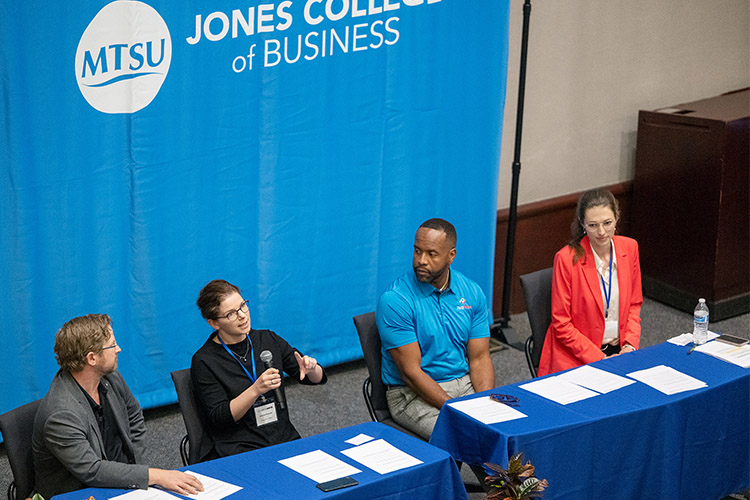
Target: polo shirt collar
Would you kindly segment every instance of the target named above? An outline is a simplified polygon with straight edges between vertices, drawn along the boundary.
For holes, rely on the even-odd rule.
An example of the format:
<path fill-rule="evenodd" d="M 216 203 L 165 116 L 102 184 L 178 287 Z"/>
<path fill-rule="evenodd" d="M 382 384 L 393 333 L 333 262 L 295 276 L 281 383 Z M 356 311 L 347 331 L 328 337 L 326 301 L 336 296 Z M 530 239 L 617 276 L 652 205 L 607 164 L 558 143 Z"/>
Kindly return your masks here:
<path fill-rule="evenodd" d="M 437 293 L 439 290 L 432 285 L 433 284 L 420 282 L 416 277 L 416 276 L 412 271 L 412 279 L 416 286 L 419 291 L 426 297 L 433 293 Z M 451 277 L 451 285 L 441 293 L 446 293 L 452 291 L 452 287 L 453 283 Z M 453 273 L 450 274 L 453 276 Z"/>

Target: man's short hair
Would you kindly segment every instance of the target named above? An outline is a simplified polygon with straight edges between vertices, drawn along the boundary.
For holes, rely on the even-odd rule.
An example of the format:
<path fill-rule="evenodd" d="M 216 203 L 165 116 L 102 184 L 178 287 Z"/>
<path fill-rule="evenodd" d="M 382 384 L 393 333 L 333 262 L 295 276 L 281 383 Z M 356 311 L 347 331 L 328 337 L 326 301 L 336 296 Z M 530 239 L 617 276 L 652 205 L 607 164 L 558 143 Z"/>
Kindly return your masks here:
<path fill-rule="evenodd" d="M 224 280 L 212 280 L 201 289 L 196 304 L 200 310 L 203 318 L 214 320 L 218 318 L 219 311 L 221 303 L 224 299 L 236 292 L 241 295 L 240 289 L 236 286 Z"/>
<path fill-rule="evenodd" d="M 74 318 L 64 324 L 56 334 L 54 350 L 58 364 L 61 368 L 70 372 L 77 372 L 83 369 L 88 352 L 100 353 L 105 343 L 111 336 L 111 318 L 105 314 L 90 314 L 88 315 Z"/>
<path fill-rule="evenodd" d="M 446 239 L 451 246 L 455 248 L 457 241 L 457 234 L 454 226 L 449 222 L 443 219 L 437 218 L 433 218 L 423 222 L 420 226 L 420 228 L 426 228 L 438 230 L 444 232 L 446 235 Z"/>

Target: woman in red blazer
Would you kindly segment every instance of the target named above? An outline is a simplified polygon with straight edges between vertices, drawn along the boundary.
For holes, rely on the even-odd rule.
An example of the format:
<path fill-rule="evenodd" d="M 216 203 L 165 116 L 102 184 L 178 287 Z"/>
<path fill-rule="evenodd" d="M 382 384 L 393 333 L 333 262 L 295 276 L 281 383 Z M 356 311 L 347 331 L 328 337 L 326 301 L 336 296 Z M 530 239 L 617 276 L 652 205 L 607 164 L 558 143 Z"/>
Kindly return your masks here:
<path fill-rule="evenodd" d="M 614 235 L 619 213 L 617 201 L 609 191 L 599 189 L 586 192 L 578 202 L 576 219 L 571 226 L 572 241 L 555 255 L 552 284 L 552 321 L 547 331 L 538 370 L 540 376 L 587 364 L 610 356 L 637 350 L 640 339 L 640 311 L 642 303 L 641 277 L 637 242 L 630 238 Z"/>

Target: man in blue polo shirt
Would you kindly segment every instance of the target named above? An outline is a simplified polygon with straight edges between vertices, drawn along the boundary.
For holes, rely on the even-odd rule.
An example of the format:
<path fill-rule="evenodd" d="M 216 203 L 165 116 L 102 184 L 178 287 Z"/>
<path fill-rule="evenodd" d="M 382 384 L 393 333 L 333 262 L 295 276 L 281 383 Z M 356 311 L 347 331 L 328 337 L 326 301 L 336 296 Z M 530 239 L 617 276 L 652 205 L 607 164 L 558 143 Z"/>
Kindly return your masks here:
<path fill-rule="evenodd" d="M 398 278 L 381 296 L 377 304 L 376 319 L 382 343 L 382 378 L 388 389 L 386 395 L 391 414 L 395 421 L 426 439 L 430 437 L 442 404 L 449 399 L 494 388 L 494 370 L 489 351 L 489 319 L 485 295 L 477 284 L 449 267 L 456 256 L 456 231 L 452 224 L 442 219 L 430 219 L 420 226 L 415 237 L 413 260 L 413 270 Z"/>

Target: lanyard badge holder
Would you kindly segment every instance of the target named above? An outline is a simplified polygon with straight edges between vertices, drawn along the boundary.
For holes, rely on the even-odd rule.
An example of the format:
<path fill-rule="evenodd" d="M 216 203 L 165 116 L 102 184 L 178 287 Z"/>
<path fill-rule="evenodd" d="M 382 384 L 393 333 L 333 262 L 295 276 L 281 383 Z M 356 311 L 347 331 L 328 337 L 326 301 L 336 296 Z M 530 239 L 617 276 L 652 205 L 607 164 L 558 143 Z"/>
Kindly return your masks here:
<path fill-rule="evenodd" d="M 255 418 L 256 426 L 260 427 L 269 424 L 277 422 L 278 418 L 275 402 L 273 397 L 268 397 L 261 395 L 253 404 L 253 410 Z M 252 362 L 253 375 L 250 374 L 244 365 L 228 347 L 217 333 L 221 343 L 224 348 L 237 362 L 253 384 L 257 379 L 257 373 L 256 369 L 252 343 L 248 335 L 246 334 L 250 347 L 250 352 L 249 356 Z"/>
<path fill-rule="evenodd" d="M 604 338 L 617 337 L 618 335 L 618 322 L 612 321 L 608 319 L 612 294 L 612 284 L 613 278 L 612 274 L 613 270 L 612 262 L 614 259 L 614 249 L 612 246 L 612 249 L 609 261 L 609 279 L 606 283 L 602 274 L 599 275 L 601 282 L 605 300 L 605 312 L 604 310 L 605 325 Z"/>
<path fill-rule="evenodd" d="M 605 311 L 604 316 L 606 321 L 608 316 L 610 305 L 611 294 L 612 280 L 612 261 L 614 257 L 612 252 L 610 256 L 609 265 L 609 278 L 608 283 L 605 283 L 604 276 L 600 273 L 600 278 L 605 298 Z"/>

